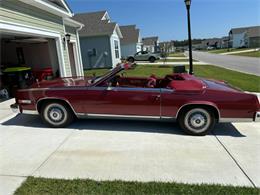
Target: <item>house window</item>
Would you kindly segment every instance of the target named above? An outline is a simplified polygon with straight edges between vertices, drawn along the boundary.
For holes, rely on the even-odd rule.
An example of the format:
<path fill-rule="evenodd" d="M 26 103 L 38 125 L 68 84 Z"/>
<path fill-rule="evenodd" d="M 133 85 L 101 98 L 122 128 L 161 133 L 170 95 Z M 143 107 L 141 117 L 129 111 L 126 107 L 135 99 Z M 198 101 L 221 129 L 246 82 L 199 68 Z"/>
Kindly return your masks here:
<path fill-rule="evenodd" d="M 120 56 L 119 55 L 119 42 L 116 40 L 114 40 L 115 52 L 115 56 L 117 60 Z"/>

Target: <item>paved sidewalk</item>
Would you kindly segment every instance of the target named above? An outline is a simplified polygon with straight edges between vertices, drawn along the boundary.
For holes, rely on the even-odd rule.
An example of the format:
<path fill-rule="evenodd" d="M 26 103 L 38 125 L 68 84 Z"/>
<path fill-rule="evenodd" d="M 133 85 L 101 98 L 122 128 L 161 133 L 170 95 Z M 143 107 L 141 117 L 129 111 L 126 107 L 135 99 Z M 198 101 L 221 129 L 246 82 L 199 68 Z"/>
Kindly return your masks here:
<path fill-rule="evenodd" d="M 188 59 L 188 57 L 166 57 L 166 59 L 173 59 L 171 60 L 177 59 L 175 60 L 184 59 Z"/>
<path fill-rule="evenodd" d="M 175 123 L 109 120 L 81 120 L 76 122 L 68 128 L 60 129 L 46 128 L 41 122 L 38 116 L 19 115 L 14 118 L 0 124 L 0 157 L 6 161 L 0 161 L 0 181 L 1 189 L 0 194 L 11 194 L 24 180 L 28 176 L 71 179 L 80 178 L 88 178 L 98 180 L 160 181 L 170 181 L 190 183 L 213 183 L 240 186 L 260 186 L 260 153 L 259 149 L 260 129 L 260 123 L 224 124 L 217 125 L 212 135 L 202 137 L 185 136 Z"/>
<path fill-rule="evenodd" d="M 250 52 L 259 51 L 259 49 L 247 49 L 249 50 L 236 51 L 232 52 L 220 53 L 220 55 L 228 55 L 232 54 L 245 53 Z"/>
<path fill-rule="evenodd" d="M 145 61 L 139 61 L 135 63 L 138 65 L 189 65 L 189 62 L 185 61 L 187 62 L 183 61 L 185 62 L 158 62 L 152 63 Z M 193 62 L 194 65 L 206 65 L 209 63 L 201 62 Z"/>

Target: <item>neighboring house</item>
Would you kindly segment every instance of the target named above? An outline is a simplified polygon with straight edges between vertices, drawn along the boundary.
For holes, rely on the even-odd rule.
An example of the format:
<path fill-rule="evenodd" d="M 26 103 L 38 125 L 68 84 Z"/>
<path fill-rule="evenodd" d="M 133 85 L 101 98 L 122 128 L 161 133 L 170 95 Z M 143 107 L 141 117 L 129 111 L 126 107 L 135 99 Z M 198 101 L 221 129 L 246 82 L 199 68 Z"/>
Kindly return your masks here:
<path fill-rule="evenodd" d="M 239 48 L 243 47 L 252 48 L 260 47 L 260 26 L 252 26 L 252 27 L 234 28 L 230 30 L 229 34 L 231 46 L 234 48 Z"/>
<path fill-rule="evenodd" d="M 176 49 L 174 45 L 174 41 L 170 41 L 166 42 L 161 42 L 159 43 L 160 51 L 164 53 L 171 53 L 175 52 Z"/>
<path fill-rule="evenodd" d="M 120 39 L 122 38 L 122 34 L 119 27 L 117 23 L 111 22 L 110 18 L 107 11 L 98 11 L 100 12 L 85 13 L 77 14 L 72 18 L 77 21 L 83 23 L 86 27 L 79 32 L 82 58 L 84 69 L 101 68 L 110 68 L 116 66 L 121 60 L 121 56 Z"/>
<path fill-rule="evenodd" d="M 230 37 L 228 36 L 224 36 L 226 37 L 222 37 L 221 40 L 221 48 L 226 49 L 224 48 L 229 48 L 230 46 Z"/>
<path fill-rule="evenodd" d="M 73 14 L 68 5 L 64 0 L 7 0 L 1 2 L 0 16 L 1 52 L 0 64 L 5 67 L 26 65 L 35 70 L 51 67 L 55 75 L 63 77 L 78 76 L 84 76 L 79 43 L 78 32 L 84 25 L 71 19 Z"/>
<path fill-rule="evenodd" d="M 121 53 L 122 57 L 126 58 L 127 56 L 131 56 L 138 52 L 142 50 L 142 45 L 140 35 L 140 30 L 136 28 L 136 25 L 130 25 L 126 26 L 120 26 L 120 29 L 122 33 L 123 38 L 121 40 Z"/>
<path fill-rule="evenodd" d="M 150 37 L 142 38 L 142 50 L 144 51 L 148 51 L 154 53 L 154 52 L 158 52 L 160 51 L 159 44 L 159 39 L 156 35 L 156 37 Z"/>
<path fill-rule="evenodd" d="M 213 48 L 217 49 L 221 48 L 221 46 L 222 40 L 219 38 L 212 38 L 210 39 L 206 39 L 202 41 L 201 45 L 202 49 Z"/>

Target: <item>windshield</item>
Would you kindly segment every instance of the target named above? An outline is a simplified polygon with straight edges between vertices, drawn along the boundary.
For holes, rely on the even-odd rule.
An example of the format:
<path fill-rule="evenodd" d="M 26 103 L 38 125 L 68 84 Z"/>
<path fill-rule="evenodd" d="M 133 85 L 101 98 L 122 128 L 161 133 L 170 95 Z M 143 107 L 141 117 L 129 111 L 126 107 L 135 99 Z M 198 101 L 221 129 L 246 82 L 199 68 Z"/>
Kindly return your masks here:
<path fill-rule="evenodd" d="M 102 78 L 107 77 L 112 74 L 113 69 L 111 69 L 106 72 L 102 74 L 96 75 L 96 73 L 94 73 L 94 78 L 93 76 L 92 83 L 94 84 L 99 82 Z"/>
<path fill-rule="evenodd" d="M 113 69 L 107 70 L 109 69 L 104 69 L 100 72 L 97 71 L 97 70 L 94 72 L 93 73 L 94 77 L 93 77 L 91 82 L 92 84 L 96 84 L 102 80 L 104 80 L 118 73 L 122 70 L 123 70 L 123 67 L 122 66 L 118 66 Z"/>

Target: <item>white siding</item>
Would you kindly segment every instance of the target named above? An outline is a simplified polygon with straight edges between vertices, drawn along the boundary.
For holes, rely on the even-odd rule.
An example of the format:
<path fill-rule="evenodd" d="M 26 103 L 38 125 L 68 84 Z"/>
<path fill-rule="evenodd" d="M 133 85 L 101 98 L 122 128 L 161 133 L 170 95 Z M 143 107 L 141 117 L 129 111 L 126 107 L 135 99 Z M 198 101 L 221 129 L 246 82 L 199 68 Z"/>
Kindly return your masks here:
<path fill-rule="evenodd" d="M 127 44 L 125 45 L 121 45 L 121 53 L 122 57 L 126 57 L 134 55 L 137 51 L 137 45 L 135 44 Z"/>
<path fill-rule="evenodd" d="M 241 47 L 246 46 L 245 43 L 245 34 L 243 33 L 239 34 L 234 34 L 232 35 L 233 39 L 233 48 L 237 48 Z"/>
<path fill-rule="evenodd" d="M 116 34 L 116 29 L 112 35 L 111 34 L 110 41 L 111 46 L 112 62 L 112 66 L 114 67 L 119 63 L 121 62 L 121 48 L 120 39 L 117 33 Z M 116 58 L 115 49 L 115 40 L 118 41 L 119 51 L 119 58 Z"/>

